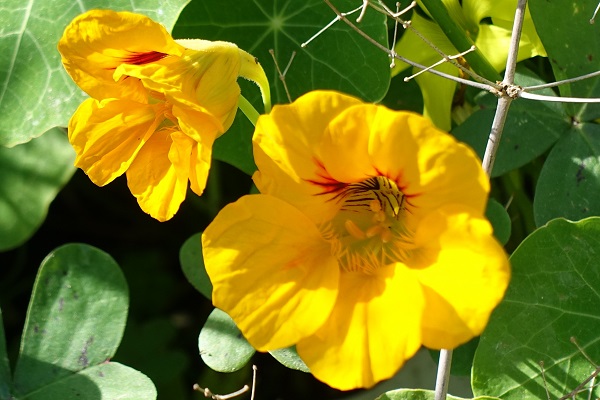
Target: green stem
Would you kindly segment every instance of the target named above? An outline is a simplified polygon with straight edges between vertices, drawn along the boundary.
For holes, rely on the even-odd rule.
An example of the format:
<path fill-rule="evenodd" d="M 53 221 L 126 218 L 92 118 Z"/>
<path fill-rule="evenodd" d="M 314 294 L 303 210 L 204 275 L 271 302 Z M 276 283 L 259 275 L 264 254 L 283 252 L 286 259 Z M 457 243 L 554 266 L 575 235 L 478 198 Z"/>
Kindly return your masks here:
<path fill-rule="evenodd" d="M 422 0 L 423 4 L 437 23 L 458 52 L 463 52 L 475 45 L 473 41 L 456 21 L 452 19 L 446 8 L 441 0 Z M 477 47 L 475 50 L 465 55 L 464 57 L 474 71 L 483 77 L 493 81 L 500 81 L 501 77 L 499 74 L 480 51 Z"/>
<path fill-rule="evenodd" d="M 257 121 L 260 115 L 259 113 L 246 98 L 241 94 L 238 101 L 238 106 L 239 108 L 254 126 L 256 126 Z"/>

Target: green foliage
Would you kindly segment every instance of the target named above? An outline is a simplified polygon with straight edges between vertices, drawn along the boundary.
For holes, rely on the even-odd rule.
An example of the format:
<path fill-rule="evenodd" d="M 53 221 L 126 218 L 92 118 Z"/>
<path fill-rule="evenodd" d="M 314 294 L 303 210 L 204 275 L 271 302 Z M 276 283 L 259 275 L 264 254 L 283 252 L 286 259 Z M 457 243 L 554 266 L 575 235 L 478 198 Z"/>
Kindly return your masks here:
<path fill-rule="evenodd" d="M 74 174 L 74 156 L 64 128 L 85 96 L 63 71 L 56 45 L 66 25 L 79 13 L 95 7 L 144 13 L 173 31 L 175 37 L 231 41 L 257 57 L 269 77 L 274 104 L 289 101 L 271 55 L 271 48 L 282 71 L 296 51 L 285 78 L 292 100 L 313 89 L 334 89 L 396 109 L 422 110 L 423 100 L 415 81 L 405 83 L 400 75 L 390 82 L 389 57 L 339 20 L 304 48 L 300 47 L 336 16 L 322 0 L 221 0 L 168 0 L 128 1 L 86 0 L 82 2 L 32 0 L 25 5 L 4 2 L 0 16 L 0 49 L 5 56 L 0 61 L 0 247 L 10 262 L 0 261 L 0 278 L 20 285 L 0 292 L 4 323 L 0 320 L 0 399 L 154 399 L 157 395 L 152 382 L 140 372 L 112 360 L 123 334 L 128 310 L 128 289 L 118 266 L 108 254 L 87 245 L 66 245 L 51 252 L 41 265 L 35 283 L 13 378 L 9 359 L 17 350 L 14 311 L 8 312 L 11 301 L 29 293 L 26 275 L 35 245 L 66 241 L 88 229 L 90 241 L 117 243 L 112 249 L 145 266 L 144 273 L 155 274 L 162 286 L 185 284 L 174 267 L 171 275 L 153 266 L 175 257 L 180 243 L 168 244 L 166 238 L 188 238 L 179 250 L 179 263 L 188 282 L 206 298 L 186 298 L 193 315 L 167 308 L 165 298 L 174 297 L 175 289 L 168 291 L 133 276 L 132 288 L 141 286 L 146 298 L 137 299 L 142 321 L 151 310 L 163 313 L 163 319 L 130 323 L 132 338 L 123 352 L 125 360 L 141 358 L 155 375 L 184 375 L 191 364 L 194 375 L 205 377 L 192 342 L 192 350 L 168 352 L 166 343 L 181 338 L 176 333 L 189 328 L 193 339 L 209 311 L 212 287 L 204 267 L 199 233 L 217 210 L 250 186 L 248 177 L 214 169 L 204 197 L 183 206 L 185 215 L 165 224 L 138 224 L 145 216 L 134 205 L 92 187 L 77 183 L 66 193 L 61 191 Z M 545 399 L 547 387 L 553 400 L 565 395 L 590 376 L 595 367 L 570 340 L 572 336 L 595 363 L 600 363 L 598 295 L 600 240 L 600 104 L 565 104 L 518 99 L 512 103 L 493 170 L 492 193 L 486 212 L 498 240 L 514 251 L 511 260 L 514 275 L 505 299 L 494 313 L 483 336 L 455 350 L 453 374 L 471 374 L 476 400 L 514 399 Z M 598 1 L 530 0 L 530 13 L 549 57 L 519 65 L 515 83 L 525 87 L 600 71 L 600 26 L 588 23 Z M 203 363 L 220 372 L 240 371 L 256 354 L 229 316 L 220 310 L 213 310 L 198 336 L 198 346 Z M 466 121 L 457 121 L 451 133 L 483 155 L 498 98 L 469 88 L 456 102 L 465 107 Z M 231 129 L 214 143 L 213 156 L 250 176 L 256 169 L 252 153 L 252 124 L 239 112 Z M 51 215 L 39 242 L 32 241 L 57 194 L 68 208 L 92 208 L 100 220 L 126 220 L 118 227 L 82 218 L 76 212 L 63 221 L 64 214 Z M 600 97 L 599 76 L 535 92 L 548 95 Z M 359 27 L 377 42 L 390 49 L 389 20 L 370 7 Z M 310 372 L 293 347 L 270 352 L 274 359 L 292 370 Z M 379 400 L 433 400 L 433 391 L 400 389 L 380 395 Z M 262 112 L 259 91 L 253 83 L 240 81 L 243 95 Z M 441 13 L 438 21 L 459 43 L 469 36 Z M 486 61 L 477 54 L 466 57 L 474 69 L 487 72 Z M 344 12 L 361 4 L 339 0 L 332 2 Z M 297 387 L 307 390 L 310 374 L 299 374 Z M 308 395 L 300 390 L 296 398 L 323 398 L 322 394 Z M 175 394 L 191 397 L 186 375 L 186 386 Z M 212 387 L 219 379 L 213 377 L 200 385 Z M 160 231 L 161 240 L 150 240 L 153 231 Z M 442 1 L 428 0 L 439 12 Z M 256 398 L 280 398 L 279 393 Z M 545 383 L 539 361 L 544 362 Z M 162 393 L 169 400 L 178 395 Z"/>
<path fill-rule="evenodd" d="M 548 150 L 560 137 L 567 134 L 570 126 L 570 122 L 559 104 L 520 99 L 512 104 L 507 118 L 493 171 L 491 176 L 499 176 L 525 165 Z M 471 145 L 482 159 L 487 144 L 489 132 L 496 110 L 496 98 L 488 93 L 476 99 L 481 108 L 470 116 L 464 123 L 456 127 L 452 132 L 458 139 Z M 526 87 L 546 83 L 528 69 L 520 68 L 516 73 L 515 82 Z M 552 95 L 552 89 L 546 89 L 538 94 Z"/>
<path fill-rule="evenodd" d="M 152 399 L 156 397 L 156 392 L 151 381 L 142 374 L 123 365 L 111 362 L 122 336 L 127 316 L 128 302 L 128 289 L 122 273 L 113 259 L 105 253 L 90 246 L 79 244 L 70 244 L 59 248 L 50 253 L 40 267 L 29 306 L 10 393 L 7 393 L 8 364 L 4 349 L 4 333 L 0 334 L 0 373 L 2 378 L 0 388 L 0 398 L 39 399 L 108 399 L 117 397 L 125 399 Z"/>
<path fill-rule="evenodd" d="M 212 298 L 212 285 L 204 267 L 201 243 L 201 232 L 192 236 L 187 240 L 185 241 L 180 250 L 179 257 L 182 269 L 188 281 L 201 293 L 209 300 Z"/>
<path fill-rule="evenodd" d="M 231 318 L 224 312 L 218 309 L 214 309 L 205 324 L 200 333 L 198 341 L 199 350 L 203 361 L 211 368 L 220 372 L 231 372 L 239 370 L 246 365 L 255 351 L 253 347 L 247 342 Z"/>
<path fill-rule="evenodd" d="M 136 2 L 121 0 L 114 1 L 100 0 L 87 0 L 83 2 L 74 2 L 67 0 L 32 0 L 26 3 L 15 2 L 4 3 L 0 15 L 0 24 L 3 28 L 0 34 L 0 52 L 5 56 L 0 59 L 0 114 L 3 122 L 0 126 L 0 145 L 11 147 L 30 140 L 57 126 L 65 126 L 75 109 L 86 97 L 73 83 L 62 67 L 59 54 L 55 49 L 64 29 L 73 18 L 86 10 L 96 8 L 110 8 L 116 10 L 129 10 L 145 14 L 171 28 L 174 24 L 180 11 L 189 0 L 152 0 Z"/>
<path fill-rule="evenodd" d="M 567 0 L 557 0 L 552 2 L 552 6 L 548 7 L 547 0 L 532 0 L 529 5 L 534 23 L 539 36 L 547 52 L 555 76 L 557 80 L 577 77 L 588 73 L 597 72 L 600 68 L 600 39 L 597 26 L 589 22 L 593 12 L 599 2 L 595 0 L 583 0 L 574 2 Z M 600 78 L 595 77 L 559 86 L 561 96 L 591 98 L 600 97 Z M 579 103 L 566 105 L 567 113 L 578 122 L 589 121 L 600 117 L 600 104 Z"/>
<path fill-rule="evenodd" d="M 506 210 L 500 203 L 492 198 L 491 197 L 488 201 L 486 212 L 486 216 L 490 221 L 493 227 L 494 231 L 494 235 L 500 243 L 505 244 L 508 240 L 511 234 L 511 224 L 510 219 Z"/>
<path fill-rule="evenodd" d="M 600 313 L 597 304 L 600 297 L 597 286 L 600 279 L 597 257 L 600 252 L 600 217 L 593 217 L 575 223 L 560 219 L 552 221 L 529 236 L 510 257 L 513 270 L 512 281 L 504 300 L 494 313 L 476 351 L 473 367 L 473 389 L 476 394 L 487 394 L 509 399 L 546 399 L 546 386 L 553 398 L 562 397 L 579 385 L 595 368 L 569 339 L 573 337 L 595 363 L 600 359 L 600 347 L 598 343 L 600 328 Z M 543 380 L 540 362 L 544 363 L 546 385 Z"/>
<path fill-rule="evenodd" d="M 59 191 L 71 177 L 75 170 L 72 165 L 74 160 L 74 153 L 67 140 L 65 130 L 57 129 L 52 129 L 42 136 L 25 144 L 10 148 L 0 146 L 0 251 L 11 249 L 25 242 L 37 229 L 45 219 L 49 205 Z"/>

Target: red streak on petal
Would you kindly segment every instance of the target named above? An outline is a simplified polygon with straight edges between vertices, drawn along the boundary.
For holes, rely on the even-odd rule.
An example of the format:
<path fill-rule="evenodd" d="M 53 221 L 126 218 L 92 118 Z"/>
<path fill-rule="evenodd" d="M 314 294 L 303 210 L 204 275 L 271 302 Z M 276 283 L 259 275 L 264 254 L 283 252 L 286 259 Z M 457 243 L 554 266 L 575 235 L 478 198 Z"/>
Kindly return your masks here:
<path fill-rule="evenodd" d="M 149 51 L 151 52 L 135 53 L 131 53 L 131 55 L 122 58 L 122 62 L 129 64 L 140 65 L 146 64 L 158 61 L 162 59 L 168 55 L 168 54 L 155 51 Z"/>
<path fill-rule="evenodd" d="M 331 177 L 320 160 L 314 158 L 314 161 L 317 167 L 316 175 L 321 179 L 315 180 L 305 180 L 308 182 L 320 187 L 322 191 L 316 195 L 335 194 L 334 199 L 341 195 L 346 187 L 349 185 L 348 183 L 340 182 Z"/>

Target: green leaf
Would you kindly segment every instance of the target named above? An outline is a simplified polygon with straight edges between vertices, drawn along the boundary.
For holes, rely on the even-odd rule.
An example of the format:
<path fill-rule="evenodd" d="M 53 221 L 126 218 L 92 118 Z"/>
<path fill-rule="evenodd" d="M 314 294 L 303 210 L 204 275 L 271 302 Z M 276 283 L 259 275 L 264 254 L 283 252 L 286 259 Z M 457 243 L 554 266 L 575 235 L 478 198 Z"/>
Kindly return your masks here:
<path fill-rule="evenodd" d="M 11 374 L 10 370 L 10 366 L 7 353 L 6 345 L 6 341 L 3 322 L 2 313 L 0 308 L 0 399 L 4 400 L 9 399 L 10 391 Z"/>
<path fill-rule="evenodd" d="M 576 77 L 600 70 L 600 26 L 589 22 L 598 3 L 597 0 L 582 0 L 575 2 L 568 0 L 553 0 L 550 5 L 547 0 L 530 0 L 529 5 L 530 12 L 538 34 L 546 50 L 557 80 Z M 584 97 L 600 97 L 600 77 L 595 77 L 560 86 L 559 87 L 562 96 Z M 587 121 L 600 117 L 600 104 L 568 104 L 569 114 L 574 116 L 578 121 Z"/>
<path fill-rule="evenodd" d="M 577 220 L 596 215 L 600 215 L 600 172 L 600 125 L 593 123 L 584 123 L 572 127 L 568 134 L 562 137 L 550 153 L 543 167 L 537 184 L 534 202 L 534 215 L 537 226 L 541 226 L 553 218 L 562 217 L 572 220 Z"/>
<path fill-rule="evenodd" d="M 272 85 L 272 96 L 275 103 L 287 103 L 288 100 L 269 52 L 272 48 L 281 70 L 285 69 L 293 51 L 297 53 L 286 75 L 286 80 L 292 99 L 313 89 L 333 89 L 358 96 L 368 101 L 379 101 L 386 94 L 390 80 L 389 60 L 387 54 L 367 41 L 340 20 L 304 48 L 300 46 L 337 16 L 322 0 L 297 1 L 293 0 L 255 0 L 251 1 L 221 0 L 217 1 L 193 1 L 185 8 L 173 31 L 174 36 L 180 38 L 201 38 L 211 40 L 224 40 L 233 42 L 259 59 Z M 359 27 L 372 38 L 387 47 L 387 29 L 385 15 L 369 9 Z M 339 0 L 332 3 L 342 11 L 351 11 L 349 2 Z M 258 88 L 253 90 L 258 95 Z"/>
<path fill-rule="evenodd" d="M 519 99 L 512 103 L 506 121 L 492 174 L 493 177 L 499 176 L 511 170 L 521 167 L 545 152 L 549 148 L 569 129 L 570 123 L 559 104 Z M 452 130 L 452 134 L 460 140 L 470 145 L 482 159 L 486 147 L 495 112 L 496 102 L 495 97 L 488 95 L 482 100 L 481 109 L 474 113 L 461 125 Z M 545 83 L 524 68 L 519 68 L 515 79 L 519 84 L 525 86 Z M 550 89 L 538 93 L 543 94 L 552 94 Z"/>
<path fill-rule="evenodd" d="M 494 235 L 501 244 L 506 244 L 511 234 L 511 223 L 510 218 L 505 208 L 493 198 L 489 198 L 486 210 L 486 218 L 488 218 L 494 229 Z"/>
<path fill-rule="evenodd" d="M 201 293 L 208 299 L 212 300 L 212 284 L 205 269 L 202 252 L 201 239 L 202 233 L 197 233 L 185 241 L 180 250 L 179 257 L 183 272 L 190 283 Z"/>
<path fill-rule="evenodd" d="M 145 400 L 156 399 L 157 393 L 151 380 L 141 373 L 131 368 L 115 362 L 111 362 L 94 366 L 78 373 L 44 386 L 43 390 L 32 393 L 23 399 L 28 400 L 98 400 L 105 399 L 134 400 Z"/>
<path fill-rule="evenodd" d="M 378 101 L 386 95 L 390 82 L 389 59 L 385 53 L 363 38 L 344 23 L 339 21 L 303 49 L 301 45 L 337 16 L 322 0 L 293 1 L 257 0 L 251 1 L 223 0 L 218 2 L 212 1 L 192 1 L 184 10 L 173 31 L 175 37 L 230 41 L 257 57 L 270 81 L 273 103 L 289 103 L 288 99 L 269 50 L 273 49 L 281 71 L 285 69 L 292 54 L 297 52 L 285 78 L 292 100 L 311 90 L 320 89 L 331 89 L 357 96 L 368 101 Z M 233 124 L 227 133 L 215 141 L 213 158 L 229 163 L 250 175 L 256 170 L 253 158 L 251 141 L 254 128 L 243 114 L 239 111 Z M 387 47 L 387 33 L 386 20 L 383 14 L 370 10 L 359 25 L 368 35 Z M 258 89 L 255 85 L 240 79 L 240 86 L 245 97 L 262 113 L 263 108 Z M 338 1 L 332 2 L 343 11 L 348 11 L 348 2 Z"/>
<path fill-rule="evenodd" d="M 0 251 L 10 249 L 18 246 L 24 242 L 35 232 L 45 219 L 50 204 L 60 190 L 72 176 L 75 170 L 73 166 L 74 153 L 67 139 L 64 131 L 60 129 L 52 129 L 42 136 L 28 143 L 11 148 L 0 147 Z"/>
<path fill-rule="evenodd" d="M 44 391 L 48 386 L 56 385 L 78 373 L 105 363 L 113 357 L 121 339 L 127 317 L 128 301 L 128 289 L 120 268 L 109 255 L 93 247 L 81 244 L 70 244 L 59 248 L 50 253 L 42 263 L 35 282 L 28 310 L 14 377 L 15 397 L 25 397 L 37 391 Z M 127 379 L 116 382 L 112 379 L 106 379 L 107 388 L 119 384 L 123 393 L 129 392 Z M 94 372 L 86 371 L 87 377 L 93 376 Z"/>
<path fill-rule="evenodd" d="M 198 344 L 201 357 L 208 367 L 219 372 L 233 372 L 238 370 L 245 366 L 255 352 L 255 349 L 249 344 L 235 324 L 233 320 L 224 312 L 216 308 L 209 316 L 199 335 L 199 340 Z"/>
<path fill-rule="evenodd" d="M 50 2 L 42 0 L 31 0 L 25 3 L 16 1 L 4 3 L 0 15 L 0 24 L 3 28 L 0 34 L 0 52 L 4 55 L 0 60 L 0 113 L 3 117 L 0 129 L 0 145 L 11 147 L 39 136 L 51 128 L 58 126 L 66 126 L 71 115 L 84 98 L 84 94 L 76 86 L 64 70 L 56 46 L 66 26 L 76 16 L 87 10 L 95 8 L 109 8 L 115 10 L 129 10 L 145 14 L 171 29 L 180 12 L 189 0 L 146 0 L 135 5 L 130 0 L 87 0 L 83 2 L 75 2 L 68 0 L 54 0 Z"/>
<path fill-rule="evenodd" d="M 296 350 L 295 346 L 287 348 L 285 348 L 272 351 L 269 352 L 275 359 L 285 366 L 291 369 L 298 370 L 303 372 L 310 373 L 310 371 L 304 362 L 299 356 Z"/>
<path fill-rule="evenodd" d="M 600 309 L 597 305 L 600 300 L 598 257 L 600 253 L 600 218 L 594 217 L 575 223 L 561 219 L 553 220 L 526 238 L 511 256 L 512 280 L 504 300 L 492 315 L 490 322 L 480 339 L 473 366 L 472 384 L 474 393 L 498 396 L 506 400 L 546 399 L 546 389 L 541 373 L 540 360 L 544 363 L 545 379 L 552 399 L 557 399 L 575 389 L 595 368 L 569 339 L 574 336 L 578 343 L 597 364 L 600 360 Z M 594 398 L 600 394 L 596 391 Z"/>
<path fill-rule="evenodd" d="M 390 391 L 376 398 L 376 400 L 434 400 L 435 396 L 434 392 L 430 390 L 416 389 L 400 389 L 398 390 Z M 484 396 L 476 397 L 472 400 L 500 400 L 494 397 Z M 448 400 L 463 400 L 465 399 L 449 395 L 445 398 Z"/>

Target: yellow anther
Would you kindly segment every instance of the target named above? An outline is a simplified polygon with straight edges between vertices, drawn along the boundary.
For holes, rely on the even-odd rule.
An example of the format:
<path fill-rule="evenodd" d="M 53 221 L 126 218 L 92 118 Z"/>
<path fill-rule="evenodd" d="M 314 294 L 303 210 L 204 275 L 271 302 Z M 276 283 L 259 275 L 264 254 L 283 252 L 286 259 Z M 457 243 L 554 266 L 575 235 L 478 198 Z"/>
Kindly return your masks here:
<path fill-rule="evenodd" d="M 369 202 L 369 206 L 371 211 L 375 213 L 380 213 L 378 212 L 382 211 L 382 207 L 380 201 L 374 199 Z"/>
<path fill-rule="evenodd" d="M 361 240 L 366 238 L 365 232 L 362 231 L 352 220 L 348 219 L 347 219 L 344 224 L 346 231 L 352 236 L 357 239 Z"/>

